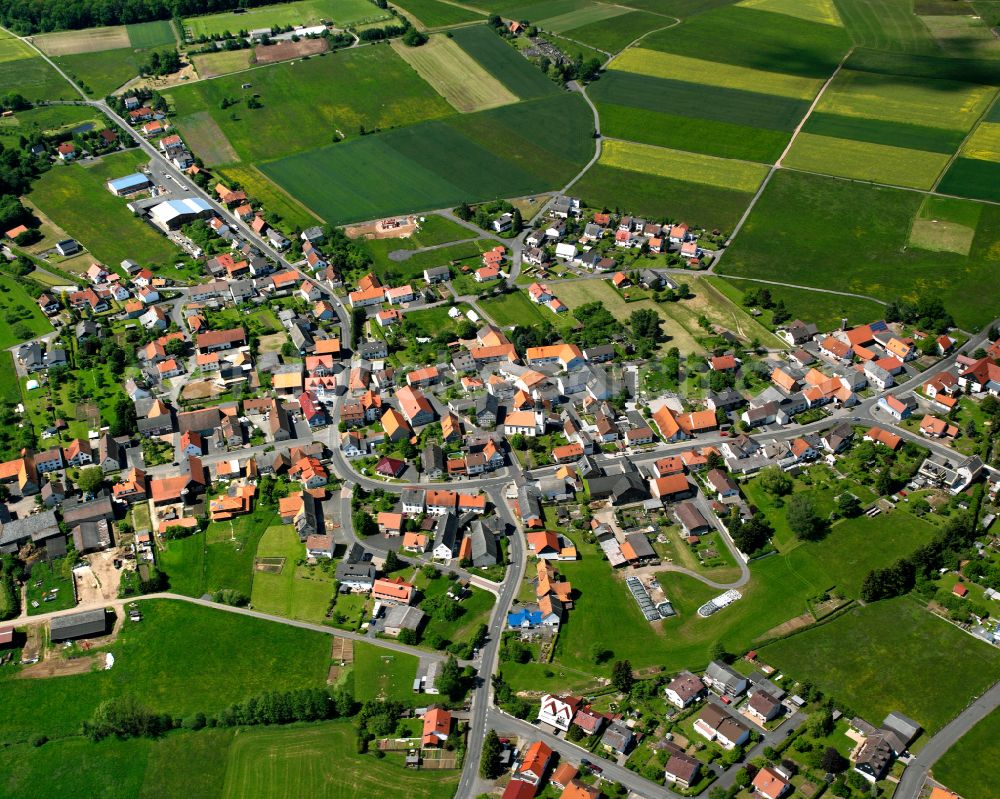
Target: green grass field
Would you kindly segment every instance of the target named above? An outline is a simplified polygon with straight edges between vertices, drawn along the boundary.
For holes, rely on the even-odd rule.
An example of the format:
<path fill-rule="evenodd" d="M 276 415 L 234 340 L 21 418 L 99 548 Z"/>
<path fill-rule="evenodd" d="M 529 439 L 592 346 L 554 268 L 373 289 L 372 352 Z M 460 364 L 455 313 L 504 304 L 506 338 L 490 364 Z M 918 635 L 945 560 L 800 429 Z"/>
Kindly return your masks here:
<path fill-rule="evenodd" d="M 587 5 L 582 5 L 568 11 L 540 19 L 531 21 L 544 31 L 550 31 L 556 33 L 564 33 L 572 29 L 608 20 L 614 17 L 629 13 L 628 9 L 622 6 L 613 6 L 595 2 Z"/>
<path fill-rule="evenodd" d="M 884 306 L 872 301 L 857 298 L 779 286 L 767 285 L 774 301 L 781 299 L 794 317 L 805 319 L 815 322 L 821 329 L 831 329 L 838 326 L 843 318 L 847 318 L 851 324 L 861 324 L 880 318 L 884 313 Z M 737 303 L 741 303 L 743 294 L 753 288 L 760 288 L 764 284 L 742 280 L 731 280 L 724 278 L 713 278 Z"/>
<path fill-rule="evenodd" d="M 424 639 L 432 635 L 438 635 L 444 640 L 450 642 L 468 642 L 480 624 L 488 624 L 490 613 L 494 604 L 494 595 L 484 590 L 472 588 L 471 595 L 462 600 L 458 606 L 464 611 L 457 619 L 449 621 L 439 616 L 430 616 L 422 634 Z M 426 600 L 445 595 L 453 583 L 449 580 L 439 578 L 431 581 L 418 575 L 417 584 Z"/>
<path fill-rule="evenodd" d="M 464 201 L 477 201 L 530 194 L 563 185 L 590 158 L 592 143 L 584 133 L 592 124 L 589 111 L 579 98 L 566 95 L 547 101 L 541 100 L 405 127 L 262 165 L 265 174 L 330 223 L 341 223 L 418 210 L 453 206 Z M 359 183 L 321 179 L 346 173 L 365 174 L 367 179 Z"/>
<path fill-rule="evenodd" d="M 781 14 L 786 14 L 810 21 L 828 25 L 839 26 L 843 24 L 833 0 L 743 0 L 738 5 Z"/>
<path fill-rule="evenodd" d="M 700 155 L 642 144 L 615 140 L 604 141 L 600 163 L 613 168 L 635 171 L 643 171 L 662 177 L 749 193 L 755 192 L 769 170 L 764 166 L 745 162 Z"/>
<path fill-rule="evenodd" d="M 804 133 L 926 151 L 951 155 L 961 144 L 965 134 L 961 131 L 944 129 L 862 117 L 850 117 L 814 111 L 802 127 Z"/>
<path fill-rule="evenodd" d="M 632 11 L 576 27 L 565 27 L 574 21 L 574 15 L 566 15 L 558 18 L 560 28 L 557 32 L 610 53 L 615 53 L 650 32 L 672 25 L 674 21 L 661 15 L 637 11 Z"/>
<path fill-rule="evenodd" d="M 823 82 L 818 79 L 804 78 L 779 72 L 769 72 L 740 65 L 733 65 L 647 48 L 629 48 L 612 61 L 613 69 L 664 79 L 682 79 L 693 83 L 735 90 L 768 94 L 799 100 L 810 100 L 818 91 Z"/>
<path fill-rule="evenodd" d="M 790 168 L 866 181 L 928 190 L 933 187 L 938 177 L 949 161 L 949 155 L 899 147 L 817 135 L 803 132 L 796 139 L 789 153 L 783 160 L 783 165 Z"/>
<path fill-rule="evenodd" d="M 679 75 L 675 78 L 660 77 L 615 69 L 610 69 L 588 88 L 593 101 L 602 104 L 612 104 L 675 116 L 706 120 L 774 131 L 792 132 L 808 109 L 810 103 L 806 100 L 763 93 L 760 89 L 736 89 L 688 81 L 686 75 Z"/>
<path fill-rule="evenodd" d="M 149 60 L 149 52 L 125 48 L 118 49 L 79 53 L 55 56 L 53 60 L 69 75 L 84 85 L 84 89 L 89 96 L 101 99 L 110 94 L 138 75 L 140 66 Z"/>
<path fill-rule="evenodd" d="M 718 188 L 611 167 L 598 162 L 573 186 L 572 193 L 586 200 L 587 205 L 594 207 L 606 207 L 657 218 L 683 220 L 692 225 L 714 229 L 731 230 L 747 206 L 751 195 L 742 192 Z"/>
<path fill-rule="evenodd" d="M 244 165 L 233 165 L 218 171 L 220 176 L 229 181 L 238 181 L 242 188 L 252 197 L 261 202 L 268 213 L 275 214 L 292 229 L 302 229 L 316 224 L 320 221 L 296 199 L 286 193 L 273 183 L 256 167 Z"/>
<path fill-rule="evenodd" d="M 236 736 L 230 749 L 224 789 L 221 795 L 225 799 L 277 799 L 291 795 L 323 797 L 327 799 L 351 799 L 368 796 L 381 796 L 397 792 L 414 799 L 444 799 L 453 795 L 457 785 L 458 771 L 409 770 L 404 768 L 401 755 L 395 753 L 383 759 L 356 755 L 355 730 L 350 722 L 338 721 L 283 729 L 258 729 Z"/>
<path fill-rule="evenodd" d="M 531 302 L 523 292 L 517 291 L 497 297 L 486 298 L 479 301 L 479 305 L 493 320 L 498 325 L 504 327 L 511 327 L 517 325 L 531 326 L 536 325 L 542 320 L 554 323 L 555 314 Z"/>
<path fill-rule="evenodd" d="M 416 676 L 419 661 L 416 656 L 384 650 L 375 645 L 363 643 L 354 643 L 354 663 L 352 672 L 354 684 L 354 695 L 360 701 L 378 698 L 392 699 L 410 705 L 419 699 L 419 695 L 414 695 L 412 689 L 413 680 Z"/>
<path fill-rule="evenodd" d="M 293 25 L 309 26 L 318 24 L 323 20 L 331 20 L 341 26 L 388 18 L 388 13 L 374 6 L 366 0 L 298 0 L 295 2 L 263 6 L 246 10 L 239 14 L 227 12 L 202 16 L 190 17 L 184 20 L 184 30 L 195 38 L 202 35 L 220 34 L 228 30 L 232 33 L 266 27 Z"/>
<path fill-rule="evenodd" d="M 18 147 L 19 136 L 29 137 L 35 134 L 46 134 L 69 130 L 86 123 L 93 123 L 98 129 L 109 124 L 105 117 L 89 108 L 69 105 L 54 105 L 39 107 L 17 112 L 14 116 L 0 119 L 0 141 L 6 146 Z"/>
<path fill-rule="evenodd" d="M 66 557 L 54 561 L 37 563 L 32 569 L 30 580 L 27 584 L 27 614 L 34 615 L 68 609 L 75 606 L 72 570 L 75 563 L 74 559 Z M 44 601 L 44 597 L 51 593 L 54 598 L 50 601 Z M 36 608 L 33 603 L 39 604 Z"/>
<path fill-rule="evenodd" d="M 199 711 L 212 713 L 258 692 L 325 685 L 330 649 L 330 636 L 179 602 L 162 601 L 142 603 L 143 621 L 137 624 L 127 622 L 111 648 L 117 660 L 114 669 L 52 679 L 21 680 L 8 669 L 0 680 L 10 705 L 0 721 L 0 739 L 5 743 L 25 740 L 33 733 L 53 737 L 78 734 L 80 725 L 103 699 L 131 692 L 151 709 L 182 716 Z"/>
<path fill-rule="evenodd" d="M 921 53 L 932 52 L 937 49 L 929 31 L 914 13 L 912 0 L 836 0 L 837 9 L 846 29 L 855 43 L 860 46 L 909 53 Z"/>
<path fill-rule="evenodd" d="M 21 401 L 20 392 L 12 353 L 8 352 L 0 357 L 0 399 L 10 404 L 15 405 Z"/>
<path fill-rule="evenodd" d="M 323 621 L 333 593 L 333 576 L 316 569 L 298 565 L 297 561 L 305 559 L 305 546 L 299 540 L 298 535 L 290 525 L 282 525 L 268 528 L 258 544 L 256 558 L 281 557 L 285 559 L 280 575 L 259 571 L 254 574 L 251 598 L 253 606 L 262 612 L 315 622 Z"/>
<path fill-rule="evenodd" d="M 231 522 L 212 522 L 206 530 L 187 537 L 169 542 L 165 550 L 159 553 L 158 559 L 162 570 L 167 573 L 172 592 L 198 597 L 225 588 L 236 590 L 247 596 L 251 596 L 254 573 L 254 560 L 259 542 L 265 531 L 274 523 L 276 516 L 273 509 L 259 509 L 253 513 L 239 517 Z"/>
<path fill-rule="evenodd" d="M 909 242 L 911 246 L 938 252 L 952 252 L 965 256 L 970 252 L 975 236 L 983 206 L 977 203 L 938 197 L 928 196 L 924 202 L 910 232 Z"/>
<path fill-rule="evenodd" d="M 31 48 L 5 31 L 0 31 L 0 93 L 18 92 L 30 101 L 65 99 L 78 99 L 79 95 L 54 69 Z"/>
<path fill-rule="evenodd" d="M 487 26 L 471 26 L 453 31 L 454 40 L 488 72 L 496 78 L 509 90 L 522 99 L 550 96 L 559 93 L 560 89 L 538 69 L 519 54 L 514 48 L 507 44 Z"/>
<path fill-rule="evenodd" d="M 730 6 L 713 9 L 689 19 L 674 28 L 650 34 L 642 42 L 642 47 L 685 55 L 696 54 L 696 58 L 760 70 L 826 80 L 851 45 L 850 38 L 843 28 L 753 8 Z"/>
<path fill-rule="evenodd" d="M 759 653 L 763 660 L 800 679 L 809 679 L 827 694 L 877 724 L 888 713 L 896 709 L 918 721 L 930 733 L 937 731 L 993 681 L 1000 662 L 1000 652 L 943 620 L 935 617 L 910 599 L 905 597 L 859 607 L 830 623 L 767 646 Z"/>
<path fill-rule="evenodd" d="M 997 202 L 1000 201 L 1000 163 L 959 157 L 952 165 L 942 178 L 937 190 L 943 193 Z"/>
<path fill-rule="evenodd" d="M 1000 254 L 996 245 L 1000 237 L 1000 211 L 992 206 L 984 207 L 968 258 L 949 253 L 930 253 L 905 246 L 923 198 L 919 193 L 870 186 L 783 170 L 774 176 L 720 267 L 723 273 L 774 280 L 778 275 L 773 257 L 774 248 L 795 250 L 796 259 L 781 262 L 780 280 L 794 284 L 854 292 L 887 300 L 931 292 L 939 295 L 960 326 L 974 330 L 994 316 L 994 305 L 975 288 L 990 279 Z"/>
<path fill-rule="evenodd" d="M 255 162 L 286 156 L 330 144 L 337 129 L 349 138 L 358 138 L 359 126 L 386 129 L 454 113 L 448 104 L 390 47 L 365 47 L 298 62 L 282 63 L 253 71 L 253 92 L 264 107 L 249 110 L 243 101 L 250 93 L 240 87 L 247 79 L 240 75 L 199 82 L 172 89 L 167 93 L 176 116 L 175 123 L 186 137 L 190 135 L 189 122 L 206 112 L 221 130 L 240 160 Z M 225 97 L 242 101 L 224 110 L 219 107 Z M 198 136 L 191 146 L 199 153 Z"/>
<path fill-rule="evenodd" d="M 1000 710 L 994 710 L 955 743 L 934 766 L 932 772 L 934 778 L 966 799 L 990 799 L 995 792 L 995 782 L 989 775 L 989 768 L 979 768 L 974 765 L 995 762 L 1000 753 Z"/>
<path fill-rule="evenodd" d="M 128 25 L 126 26 L 130 45 L 137 49 L 145 49 L 173 45 L 177 40 L 172 22 L 165 20 L 158 21 Z"/>
<path fill-rule="evenodd" d="M 997 91 L 994 87 L 942 79 L 936 81 L 899 75 L 890 79 L 885 75 L 845 69 L 840 72 L 824 93 L 816 108 L 817 111 L 844 116 L 883 120 L 927 127 L 969 131 L 985 112 Z"/>
<path fill-rule="evenodd" d="M 71 236 L 81 242 L 96 259 L 106 264 L 116 265 L 126 258 L 132 258 L 144 264 L 169 263 L 182 254 L 169 240 L 135 217 L 127 208 L 124 201 L 110 194 L 105 185 L 107 180 L 129 174 L 149 159 L 136 149 L 106 156 L 96 163 L 85 167 L 75 164 L 51 169 L 34 183 L 29 197 L 42 211 Z M 102 220 L 98 227 L 92 223 L 98 217 Z"/>
<path fill-rule="evenodd" d="M 0 274 L 0 318 L 4 323 L 0 328 L 0 348 L 6 349 L 26 339 L 20 337 L 19 333 L 26 332 L 30 334 L 24 338 L 32 338 L 51 332 L 52 326 L 39 308 L 37 303 L 18 280 L 6 274 Z M 16 392 L 16 380 L 13 391 Z M 5 391 L 10 387 L 5 386 Z"/>
<path fill-rule="evenodd" d="M 438 0 L 403 0 L 392 4 L 408 15 L 414 18 L 426 28 L 433 28 L 458 24 L 480 20 L 484 19 L 484 15 L 452 3 L 438 2 Z"/>
<path fill-rule="evenodd" d="M 250 68 L 253 51 L 249 49 L 230 51 L 221 51 L 195 55 L 191 56 L 192 62 L 200 78 L 211 78 Z"/>
<path fill-rule="evenodd" d="M 611 103 L 599 103 L 597 107 L 600 115 L 602 132 L 606 136 L 713 156 L 735 158 L 763 163 L 772 163 L 781 155 L 790 137 L 788 133 L 688 116 L 674 115 Z M 674 109 L 686 112 L 690 106 Z"/>

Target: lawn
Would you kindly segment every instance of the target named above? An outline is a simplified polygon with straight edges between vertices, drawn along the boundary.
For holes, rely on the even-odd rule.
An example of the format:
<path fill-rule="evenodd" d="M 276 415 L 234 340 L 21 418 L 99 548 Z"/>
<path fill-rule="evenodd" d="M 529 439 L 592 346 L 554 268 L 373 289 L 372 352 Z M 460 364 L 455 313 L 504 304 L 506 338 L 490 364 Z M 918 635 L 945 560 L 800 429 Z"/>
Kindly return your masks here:
<path fill-rule="evenodd" d="M 15 405 L 21 401 L 20 392 L 13 359 L 14 357 L 12 353 L 8 352 L 0 357 L 0 399 L 9 404 Z"/>
<path fill-rule="evenodd" d="M 397 129 L 286 158 L 261 166 L 266 174 L 321 217 L 336 224 L 471 202 L 525 195 L 561 186 L 573 176 L 592 154 L 592 143 L 584 133 L 593 125 L 589 111 L 579 97 L 568 96 L 513 105 Z M 366 181 L 354 182 L 335 179 L 342 174 L 365 174 Z"/>
<path fill-rule="evenodd" d="M 802 77 L 723 63 L 640 47 L 627 49 L 611 62 L 613 69 L 666 79 L 682 79 L 691 83 L 751 92 L 775 95 L 800 100 L 807 100 L 815 96 L 822 84 L 821 80 Z"/>
<path fill-rule="evenodd" d="M 60 227 L 83 244 L 96 259 L 106 264 L 116 266 L 124 259 L 131 258 L 147 266 L 168 262 L 180 257 L 181 253 L 167 238 L 134 216 L 127 208 L 124 200 L 110 194 L 105 185 L 107 180 L 129 174 L 148 160 L 138 149 L 104 156 L 95 164 L 85 167 L 75 164 L 51 169 L 33 184 L 30 199 Z M 99 227 L 92 224 L 95 218 L 102 219 Z"/>
<path fill-rule="evenodd" d="M 227 31 L 235 33 L 241 30 L 250 30 L 258 28 L 291 25 L 313 26 L 324 20 L 331 20 L 341 26 L 351 25 L 388 18 L 388 13 L 375 7 L 366 0 L 299 0 L 295 2 L 271 5 L 242 10 L 239 14 L 228 12 L 186 18 L 183 22 L 185 33 L 195 38 L 201 35 L 209 36 Z"/>
<path fill-rule="evenodd" d="M 80 94 L 31 48 L 5 31 L 0 31 L 0 93 L 18 92 L 30 101 L 65 99 L 63 100 L 78 99 Z"/>
<path fill-rule="evenodd" d="M 69 556 L 49 562 L 38 562 L 33 566 L 27 586 L 27 611 L 29 615 L 35 615 L 73 608 L 75 604 L 74 585 L 72 571 L 75 560 Z M 52 597 L 49 601 L 45 601 L 46 596 Z M 36 601 L 38 606 L 34 607 Z"/>
<path fill-rule="evenodd" d="M 26 339 L 36 337 L 51 332 L 52 326 L 39 308 L 37 303 L 16 278 L 4 273 L 0 275 L 0 318 L 4 323 L 0 328 L 0 348 L 6 349 Z"/>
<path fill-rule="evenodd" d="M 796 139 L 789 154 L 783 159 L 783 165 L 790 168 L 866 181 L 928 190 L 933 187 L 938 177 L 949 161 L 949 155 L 880 144 L 824 136 L 803 132 Z"/>
<path fill-rule="evenodd" d="M 969 257 L 905 247 L 924 197 L 920 193 L 854 183 L 784 170 L 773 177 L 719 268 L 724 273 L 858 293 L 886 300 L 932 293 L 940 297 L 961 328 L 976 329 L 995 315 L 995 302 L 976 288 L 990 280 L 1000 256 L 1000 209 L 984 205 Z M 783 259 L 777 267 L 774 252 L 795 252 L 795 259 Z"/>
<path fill-rule="evenodd" d="M 520 291 L 516 291 L 496 297 L 491 297 L 480 300 L 478 305 L 498 325 L 502 327 L 512 327 L 517 325 L 530 326 L 538 325 L 542 320 L 553 323 L 555 314 L 547 310 L 543 311 L 540 307 L 529 300 L 526 294 Z"/>
<path fill-rule="evenodd" d="M 917 720 L 932 735 L 992 683 L 1000 663 L 1000 652 L 930 613 L 909 598 L 903 597 L 856 608 L 834 621 L 763 648 L 761 658 L 799 679 L 808 679 L 826 693 L 876 724 L 895 709 Z"/>
<path fill-rule="evenodd" d="M 457 111 L 466 113 L 496 107 L 518 101 L 518 97 L 490 74 L 452 39 L 442 35 L 433 35 L 424 45 L 414 48 L 406 45 L 397 40 L 392 45 L 396 52 Z"/>
<path fill-rule="evenodd" d="M 252 77 L 252 92 L 241 88 L 247 76 L 233 75 L 173 88 L 167 94 L 176 115 L 175 124 L 188 137 L 191 116 L 206 112 L 219 127 L 240 160 L 252 162 L 278 158 L 330 144 L 338 130 L 348 138 L 358 137 L 360 130 L 386 129 L 450 114 L 453 109 L 390 47 L 364 47 L 297 62 L 287 62 L 255 70 Z M 249 110 L 244 101 L 252 93 L 263 107 Z M 197 125 L 205 123 L 195 116 L 196 136 L 191 145 L 199 155 Z M 220 107 L 225 98 L 238 101 L 226 110 Z"/>
<path fill-rule="evenodd" d="M 995 762 L 1000 755 L 1000 710 L 994 710 L 956 742 L 933 767 L 933 778 L 950 789 L 957 792 L 966 799 L 990 799 L 995 793 L 995 781 L 989 774 L 990 769 L 973 766 Z"/>
<path fill-rule="evenodd" d="M 473 11 L 456 3 L 446 2 L 438 2 L 438 0 L 403 0 L 392 4 L 400 9 L 409 16 L 416 19 L 425 28 L 433 28 L 475 21 L 483 19 L 484 14 Z"/>
<path fill-rule="evenodd" d="M 962 255 L 967 255 L 971 249 L 983 207 L 980 203 L 931 196 L 927 196 L 911 229 L 909 240 L 910 245 L 933 251 L 953 252 Z"/>
<path fill-rule="evenodd" d="M 159 566 L 168 575 L 171 591 L 191 596 L 199 596 L 226 588 L 238 591 L 247 597 L 251 596 L 254 577 L 254 560 L 260 539 L 276 518 L 274 510 L 269 508 L 258 508 L 254 513 L 240 517 L 233 521 L 211 523 L 206 530 L 188 537 L 168 542 L 166 548 L 159 553 Z"/>
<path fill-rule="evenodd" d="M 354 694 L 357 700 L 363 702 L 369 699 L 379 698 L 396 700 L 408 705 L 414 703 L 415 699 L 412 689 L 413 681 L 416 677 L 419 660 L 416 656 L 383 649 L 373 644 L 355 643 L 353 668 Z"/>
<path fill-rule="evenodd" d="M 330 636 L 180 602 L 154 601 L 142 603 L 143 622 L 136 624 L 127 621 L 111 649 L 117 659 L 114 669 L 52 679 L 20 680 L 8 669 L 0 680 L 8 706 L 0 722 L 0 739 L 5 743 L 26 740 L 30 735 L 43 734 L 53 737 L 78 734 L 81 724 L 104 699 L 131 692 L 151 709 L 182 717 L 198 711 L 213 713 L 259 692 L 325 685 L 329 662 Z"/>
<path fill-rule="evenodd" d="M 457 787 L 458 771 L 413 770 L 404 768 L 401 754 L 395 752 L 382 759 L 356 754 L 356 729 L 348 720 L 311 725 L 298 725 L 283 729 L 254 729 L 235 737 L 229 750 L 224 789 L 220 795 L 226 799 L 276 799 L 289 796 L 308 796 L 326 799 L 349 799 L 397 794 L 415 799 L 445 799 L 453 796 Z"/>
<path fill-rule="evenodd" d="M 766 286 L 776 302 L 779 298 L 794 317 L 816 323 L 820 329 L 832 329 L 839 326 L 842 319 L 847 318 L 850 324 L 860 324 L 880 318 L 884 313 L 884 306 L 872 301 L 840 295 L 771 285 Z M 745 292 L 764 285 L 753 281 L 712 278 L 714 284 L 722 290 L 738 304 L 742 304 L 742 298 Z"/>
<path fill-rule="evenodd" d="M 660 219 L 682 220 L 694 227 L 718 228 L 724 231 L 732 229 L 748 205 L 751 195 L 747 193 L 612 167 L 600 162 L 589 169 L 572 188 L 573 194 L 585 200 L 589 207 L 616 209 L 629 213 Z"/>
<path fill-rule="evenodd" d="M 422 634 L 425 640 L 432 635 L 437 635 L 449 643 L 465 643 L 469 641 L 480 624 L 488 624 L 490 613 L 496 600 L 492 593 L 476 588 L 471 588 L 471 595 L 462 600 L 457 606 L 463 611 L 459 618 L 449 621 L 437 615 L 430 615 Z M 421 601 L 443 597 L 445 602 L 454 602 L 445 596 L 454 583 L 440 576 L 436 579 L 429 580 L 418 574 L 417 583 L 424 597 Z"/>
<path fill-rule="evenodd" d="M 268 214 L 276 215 L 280 219 L 279 225 L 283 224 L 291 230 L 299 230 L 318 224 L 319 219 L 294 198 L 273 183 L 256 166 L 238 165 L 231 165 L 219 171 L 220 176 L 231 182 L 238 182 L 248 195 L 261 203 Z"/>
<path fill-rule="evenodd" d="M 756 191 L 768 171 L 763 165 L 731 160 L 623 141 L 609 140 L 604 143 L 601 156 L 601 163 L 609 167 L 635 171 L 646 171 L 655 175 L 688 182 L 752 193 Z"/>
<path fill-rule="evenodd" d="M 67 429 L 61 433 L 59 441 L 64 444 L 77 437 L 86 439 L 91 430 L 96 430 L 103 424 L 110 424 L 115 418 L 115 404 L 124 393 L 119 382 L 114 379 L 108 364 L 99 363 L 88 369 L 74 369 L 69 372 L 59 386 L 57 391 L 53 393 L 51 383 L 28 392 L 26 385 L 27 379 L 22 381 L 22 396 L 28 417 L 39 434 L 47 427 L 53 426 L 57 417 L 67 421 Z M 55 441 L 45 441 L 45 445 L 52 445 Z"/>
<path fill-rule="evenodd" d="M 498 79 L 507 89 L 522 99 L 549 96 L 556 94 L 560 91 L 557 85 L 501 38 L 490 28 L 484 25 L 467 27 L 453 31 L 454 40 L 488 72 Z"/>
<path fill-rule="evenodd" d="M 266 613 L 317 622 L 324 620 L 333 592 L 333 576 L 315 567 L 310 567 L 297 563 L 305 559 L 305 548 L 293 527 L 289 525 L 268 527 L 257 547 L 257 558 L 285 558 L 279 575 L 257 570 L 254 574 L 251 598 L 253 607 Z"/>
<path fill-rule="evenodd" d="M 532 19 L 531 22 L 543 30 L 558 33 L 565 33 L 570 29 L 582 27 L 597 22 L 601 22 L 623 14 L 629 13 L 629 9 L 622 6 L 613 6 L 595 2 L 579 6 L 571 10 L 541 19 Z"/>

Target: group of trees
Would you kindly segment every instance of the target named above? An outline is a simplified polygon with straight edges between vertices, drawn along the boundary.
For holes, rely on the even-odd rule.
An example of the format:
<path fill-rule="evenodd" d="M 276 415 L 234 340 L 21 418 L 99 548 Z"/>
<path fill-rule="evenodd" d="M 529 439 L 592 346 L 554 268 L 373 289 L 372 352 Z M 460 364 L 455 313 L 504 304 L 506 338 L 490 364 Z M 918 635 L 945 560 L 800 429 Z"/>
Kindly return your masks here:
<path fill-rule="evenodd" d="M 817 512 L 812 496 L 808 493 L 799 493 L 792 496 L 787 508 L 786 517 L 790 528 L 797 538 L 804 541 L 818 541 L 825 537 L 829 530 L 829 520 L 823 517 Z"/>
<path fill-rule="evenodd" d="M 750 308 L 757 307 L 772 310 L 772 324 L 780 324 L 792 318 L 782 299 L 774 300 L 768 287 L 750 289 L 744 293 L 743 305 Z"/>
<path fill-rule="evenodd" d="M 913 590 L 918 581 L 931 579 L 936 570 L 946 563 L 957 563 L 975 537 L 974 513 L 962 512 L 951 517 L 942 530 L 931 542 L 919 548 L 909 556 L 899 559 L 888 567 L 870 570 L 865 577 L 861 589 L 861 598 L 867 602 L 898 596 Z"/>
<path fill-rule="evenodd" d="M 652 309 L 641 309 L 632 312 L 628 318 L 626 326 L 629 331 L 629 339 L 633 345 L 637 356 L 644 359 L 653 356 L 659 344 L 668 339 L 661 329 L 663 321 L 658 312 Z"/>
<path fill-rule="evenodd" d="M 731 536 L 738 549 L 748 555 L 752 555 L 767 545 L 774 533 L 774 529 L 767 520 L 765 515 L 756 511 L 748 521 L 739 521 L 739 511 L 734 508 L 736 518 L 732 520 L 730 526 Z"/>
<path fill-rule="evenodd" d="M 936 297 L 924 296 L 913 302 L 902 299 L 895 300 L 886 307 L 884 319 L 888 322 L 902 322 L 916 326 L 925 331 L 931 331 L 942 334 L 955 325 L 951 315 L 946 310 L 941 300 Z"/>
<path fill-rule="evenodd" d="M 178 72 L 183 67 L 179 52 L 175 49 L 161 52 L 157 50 L 150 52 L 149 56 L 145 63 L 141 64 L 139 68 L 139 74 L 145 76 L 164 76 Z"/>

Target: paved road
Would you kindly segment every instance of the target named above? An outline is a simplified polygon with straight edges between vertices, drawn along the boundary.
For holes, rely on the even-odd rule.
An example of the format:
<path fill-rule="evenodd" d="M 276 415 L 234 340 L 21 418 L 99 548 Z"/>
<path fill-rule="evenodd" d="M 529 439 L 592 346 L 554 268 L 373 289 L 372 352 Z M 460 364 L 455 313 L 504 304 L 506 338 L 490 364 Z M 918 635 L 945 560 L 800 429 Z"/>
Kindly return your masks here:
<path fill-rule="evenodd" d="M 906 768 L 894 794 L 894 799 L 917 799 L 931 768 L 945 753 L 952 746 L 976 724 L 1000 706 L 1000 682 L 997 682 L 929 740 Z M 986 764 L 977 764 L 980 768 L 985 768 Z"/>

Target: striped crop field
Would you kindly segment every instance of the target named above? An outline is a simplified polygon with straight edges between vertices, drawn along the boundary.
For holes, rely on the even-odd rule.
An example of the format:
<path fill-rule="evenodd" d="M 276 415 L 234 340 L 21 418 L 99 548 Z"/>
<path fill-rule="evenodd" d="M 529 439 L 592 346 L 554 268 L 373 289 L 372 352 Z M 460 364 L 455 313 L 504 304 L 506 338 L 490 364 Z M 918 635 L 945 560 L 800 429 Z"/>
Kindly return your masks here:
<path fill-rule="evenodd" d="M 796 138 L 791 150 L 782 163 L 786 166 L 802 170 L 874 182 L 929 190 L 949 160 L 948 154 L 933 153 L 881 144 L 829 137 L 802 132 Z"/>
<path fill-rule="evenodd" d="M 654 174 L 663 177 L 737 191 L 755 192 L 767 173 L 767 166 L 630 142 L 610 140 L 604 143 L 600 163 L 610 167 Z"/>
<path fill-rule="evenodd" d="M 434 35 L 421 47 L 409 47 L 399 41 L 393 42 L 392 46 L 401 57 L 451 105 L 460 112 L 471 112 L 518 102 L 518 97 L 489 73 L 452 39 L 441 35 Z"/>
<path fill-rule="evenodd" d="M 670 78 L 720 87 L 735 89 L 798 99 L 811 99 L 823 84 L 821 80 L 807 78 L 704 60 L 677 54 L 641 48 L 628 48 L 611 63 L 614 69 L 662 78 Z"/>
<path fill-rule="evenodd" d="M 628 13 L 631 9 L 621 6 L 616 6 L 603 3 L 595 3 L 587 7 L 539 20 L 536 24 L 544 30 L 559 33 L 563 33 L 569 30 L 589 24 L 598 22 Z"/>
<path fill-rule="evenodd" d="M 817 107 L 817 111 L 845 116 L 878 119 L 951 130 L 969 130 L 988 108 L 997 90 L 993 87 L 953 81 L 880 75 L 843 69 L 827 89 Z"/>
<path fill-rule="evenodd" d="M 993 162 L 1000 162 L 1000 123 L 990 122 L 982 122 L 962 148 L 961 153 L 963 157 Z"/>

